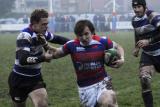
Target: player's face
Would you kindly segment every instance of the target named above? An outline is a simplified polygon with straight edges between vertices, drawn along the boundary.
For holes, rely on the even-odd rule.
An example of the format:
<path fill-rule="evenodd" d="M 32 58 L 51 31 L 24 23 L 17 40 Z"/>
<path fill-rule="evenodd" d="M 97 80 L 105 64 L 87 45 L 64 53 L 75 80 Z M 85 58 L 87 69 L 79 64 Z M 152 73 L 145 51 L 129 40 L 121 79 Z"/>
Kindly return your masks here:
<path fill-rule="evenodd" d="M 83 31 L 82 34 L 77 36 L 78 38 L 83 44 L 84 45 L 86 46 L 89 45 L 90 42 L 92 38 L 92 35 L 90 29 L 86 26 Z"/>
<path fill-rule="evenodd" d="M 44 34 L 48 28 L 48 18 L 41 18 L 41 20 L 39 22 L 34 24 L 33 27 L 35 32 L 39 33 L 43 33 Z"/>
<path fill-rule="evenodd" d="M 144 15 L 144 11 L 145 11 L 143 6 L 141 5 L 135 5 L 137 6 L 133 6 L 133 9 L 137 17 L 142 17 Z"/>

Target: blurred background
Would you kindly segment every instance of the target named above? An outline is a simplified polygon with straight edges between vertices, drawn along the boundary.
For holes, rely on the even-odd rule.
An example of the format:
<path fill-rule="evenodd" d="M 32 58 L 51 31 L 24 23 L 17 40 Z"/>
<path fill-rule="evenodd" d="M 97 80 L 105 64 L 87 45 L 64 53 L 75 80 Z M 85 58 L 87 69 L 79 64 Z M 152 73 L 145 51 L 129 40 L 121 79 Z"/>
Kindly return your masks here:
<path fill-rule="evenodd" d="M 132 9 L 131 0 L 0 0 L 0 107 L 12 107 L 12 103 L 10 98 L 8 94 L 8 76 L 12 69 L 14 62 L 15 58 L 16 38 L 19 33 L 23 28 L 28 26 L 30 22 L 29 20 L 30 14 L 34 9 L 38 8 L 42 8 L 47 9 L 50 15 L 49 20 L 49 30 L 54 33 L 59 34 L 72 39 L 75 37 L 73 33 L 73 29 L 76 22 L 81 19 L 87 19 L 93 22 L 96 29 L 97 34 L 101 36 L 110 36 L 111 40 L 115 41 L 120 44 L 124 48 L 125 52 L 125 64 L 119 69 L 113 69 L 106 66 L 107 73 L 108 73 L 112 76 L 113 84 L 114 88 L 117 93 L 117 96 L 119 107 L 144 107 L 144 105 L 141 96 L 141 91 L 139 79 L 138 75 L 139 59 L 132 56 L 132 50 L 134 47 L 134 34 L 133 29 L 131 25 L 131 19 L 134 14 Z M 77 91 L 76 78 L 70 56 L 60 59 L 54 60 L 50 63 L 43 63 L 42 73 L 45 81 L 47 85 L 47 89 L 49 97 L 49 107 L 80 107 L 79 102 L 78 89 Z M 153 90 L 154 101 L 155 107 L 160 107 L 160 82 L 160 75 L 154 75 L 152 87 L 154 91 Z M 146 0 L 149 8 L 154 10 L 160 13 L 159 3 L 160 5 L 160 0 Z M 29 99 L 26 107 L 34 107 Z M 60 45 L 51 44 L 57 47 Z"/>
<path fill-rule="evenodd" d="M 116 29 L 117 30 L 131 30 L 132 28 L 130 22 L 131 19 L 134 14 L 132 9 L 131 2 L 133 0 L 1 0 L 0 3 L 0 32 L 10 31 L 8 32 L 18 31 L 27 25 L 29 22 L 30 13 L 35 9 L 38 8 L 42 8 L 47 9 L 50 15 L 49 28 L 50 32 L 73 32 L 74 25 L 78 20 L 82 19 L 86 19 L 91 20 L 94 24 L 98 32 L 104 32 L 112 30 L 114 33 Z M 156 11 L 160 11 L 159 7 L 160 1 L 158 0 L 146 0 L 149 8 L 153 9 Z M 14 26 L 9 24 L 15 24 Z"/>

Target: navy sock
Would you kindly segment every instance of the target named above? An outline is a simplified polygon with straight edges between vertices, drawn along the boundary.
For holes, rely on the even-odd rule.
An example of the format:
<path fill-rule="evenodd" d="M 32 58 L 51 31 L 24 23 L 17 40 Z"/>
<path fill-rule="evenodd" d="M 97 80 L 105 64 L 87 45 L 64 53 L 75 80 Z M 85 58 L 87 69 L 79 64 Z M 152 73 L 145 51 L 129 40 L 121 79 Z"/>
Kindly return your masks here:
<path fill-rule="evenodd" d="M 145 105 L 145 107 L 153 107 L 153 100 L 152 91 L 148 91 L 150 92 L 146 92 L 142 93 L 143 100 Z"/>

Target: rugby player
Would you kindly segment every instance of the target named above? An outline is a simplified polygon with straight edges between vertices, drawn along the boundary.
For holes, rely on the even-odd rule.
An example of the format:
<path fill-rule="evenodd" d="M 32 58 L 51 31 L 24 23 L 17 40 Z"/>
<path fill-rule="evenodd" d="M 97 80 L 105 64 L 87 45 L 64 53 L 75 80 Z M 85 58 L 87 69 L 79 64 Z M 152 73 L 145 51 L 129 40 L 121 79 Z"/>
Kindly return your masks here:
<path fill-rule="evenodd" d="M 16 56 L 15 63 L 13 67 L 12 72 L 10 73 L 8 81 L 9 85 L 9 93 L 12 99 L 14 106 L 15 107 L 26 107 L 26 99 L 29 97 L 32 101 L 35 107 L 48 107 L 47 96 L 46 88 L 45 90 L 46 85 L 43 81 L 43 79 L 41 73 L 41 63 L 44 62 L 49 62 L 52 58 L 52 54 L 48 53 L 46 49 L 50 49 L 46 40 L 49 42 L 58 44 L 62 44 L 66 43 L 69 39 L 51 33 L 47 31 L 48 19 L 48 13 L 46 10 L 42 9 L 35 9 L 31 14 L 29 27 L 23 29 L 17 37 L 16 46 Z"/>
<path fill-rule="evenodd" d="M 59 58 L 69 54 L 71 55 L 72 60 L 77 78 L 77 83 L 81 105 L 84 107 L 118 107 L 116 96 L 116 94 L 112 87 L 111 80 L 110 76 L 109 76 L 105 70 L 104 61 L 104 51 L 108 49 L 114 48 L 119 52 L 120 56 L 120 58 L 115 61 L 113 66 L 112 67 L 118 68 L 123 65 L 124 61 L 124 51 L 122 47 L 118 44 L 115 42 L 111 41 L 111 39 L 107 38 L 108 37 L 103 38 L 95 34 L 95 29 L 93 25 L 90 21 L 86 20 L 81 20 L 76 23 L 74 30 L 76 37 L 76 39 L 70 41 L 63 45 L 62 47 L 58 48 L 54 48 L 54 53 L 52 49 L 53 58 Z"/>
<path fill-rule="evenodd" d="M 135 32 L 135 47 L 133 51 L 133 55 L 136 57 L 138 57 L 140 48 L 142 51 L 140 61 L 139 72 L 139 76 L 142 89 L 142 96 L 144 103 L 145 107 L 153 107 L 153 99 L 151 85 L 151 81 L 153 73 L 156 71 L 160 72 L 160 31 L 160 14 L 152 10 L 149 10 L 146 5 L 146 1 L 144 0 L 132 0 L 132 6 L 135 13 L 135 15 L 132 20 L 132 24 Z"/>

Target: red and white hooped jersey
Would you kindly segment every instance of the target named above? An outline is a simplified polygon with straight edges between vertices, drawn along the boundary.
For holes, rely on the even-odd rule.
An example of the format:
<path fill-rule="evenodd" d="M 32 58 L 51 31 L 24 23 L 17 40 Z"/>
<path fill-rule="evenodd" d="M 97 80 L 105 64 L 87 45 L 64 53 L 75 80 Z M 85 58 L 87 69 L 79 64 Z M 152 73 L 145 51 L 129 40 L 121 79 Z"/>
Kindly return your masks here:
<path fill-rule="evenodd" d="M 107 75 L 106 71 L 105 73 L 104 62 L 104 51 L 108 49 L 113 48 L 113 42 L 108 38 L 107 37 L 103 38 L 93 34 L 92 39 L 88 46 L 83 46 L 79 40 L 78 39 L 72 40 L 63 45 L 62 50 L 63 50 L 65 54 L 70 54 L 72 59 L 73 64 L 76 72 L 77 78 L 77 82 L 80 87 L 88 86 L 98 82 L 104 79 Z"/>

